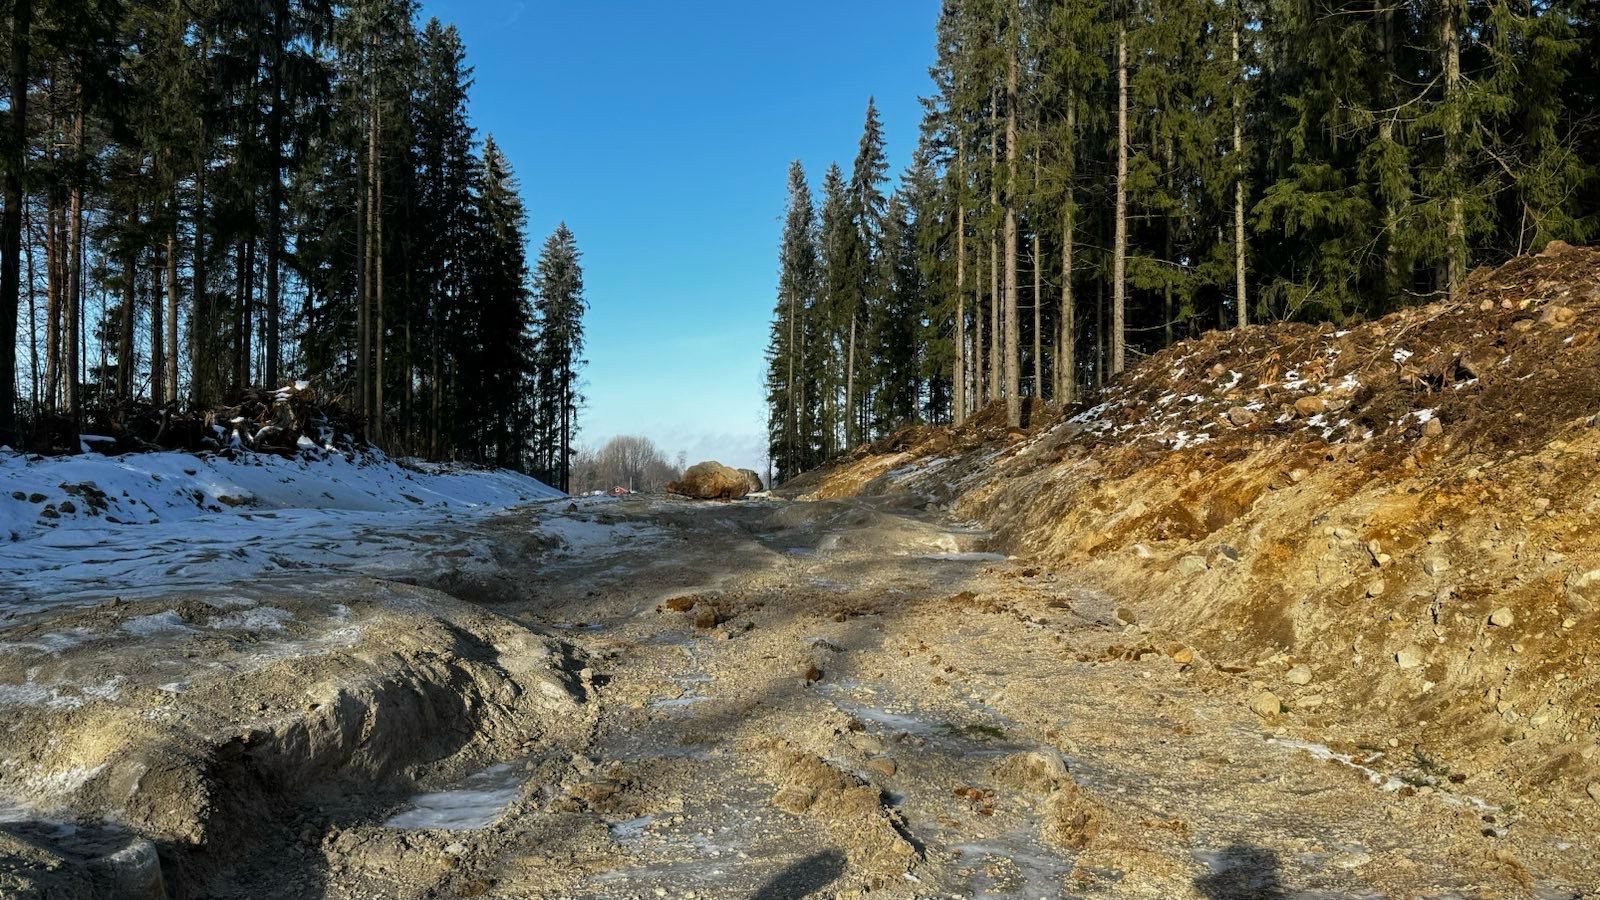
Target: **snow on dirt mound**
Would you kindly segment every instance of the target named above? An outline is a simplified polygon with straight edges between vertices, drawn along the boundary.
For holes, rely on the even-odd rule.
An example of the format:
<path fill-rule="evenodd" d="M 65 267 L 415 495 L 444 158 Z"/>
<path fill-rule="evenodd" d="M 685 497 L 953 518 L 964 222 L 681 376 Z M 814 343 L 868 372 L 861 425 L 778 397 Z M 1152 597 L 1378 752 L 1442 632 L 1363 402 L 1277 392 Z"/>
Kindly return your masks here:
<path fill-rule="evenodd" d="M 1600 675 L 1600 528 L 1600 252 L 1557 244 L 1540 254 L 1474 273 L 1456 298 L 1345 326 L 1281 324 L 1211 334 L 1176 345 L 1146 361 L 1060 421 L 1047 409 L 1023 432 L 1009 431 L 990 409 L 959 430 L 922 429 L 895 437 L 801 483 L 812 496 L 898 492 L 993 528 L 999 546 L 1118 597 L 1154 642 L 1197 648 L 1200 656 L 1271 689 L 1285 712 L 1267 718 L 1313 728 L 1322 742 L 1413 747 L 1452 779 L 1501 778 L 1583 805 L 1600 792 Z"/>
<path fill-rule="evenodd" d="M 114 525 L 142 525 L 190 520 L 210 514 L 257 510 L 313 509 L 380 512 L 429 507 L 452 510 L 499 507 L 563 496 L 532 478 L 512 472 L 393 460 L 379 453 L 291 458 L 246 453 L 230 456 L 199 456 L 175 451 L 110 457 L 93 454 L 54 458 L 31 457 L 0 451 L 0 539 L 21 540 L 93 520 Z"/>
<path fill-rule="evenodd" d="M 419 570 L 446 575 L 481 564 L 492 542 L 474 538 L 474 524 L 512 506 L 565 496 L 530 477 L 511 472 L 392 460 L 378 453 L 289 458 L 266 455 L 201 456 L 172 452 L 107 457 L 93 454 L 64 458 L 38 458 L 0 452 L 0 611 L 13 604 L 29 607 L 90 596 L 153 592 L 175 587 L 216 589 L 267 575 L 351 570 L 381 577 L 414 577 Z"/>

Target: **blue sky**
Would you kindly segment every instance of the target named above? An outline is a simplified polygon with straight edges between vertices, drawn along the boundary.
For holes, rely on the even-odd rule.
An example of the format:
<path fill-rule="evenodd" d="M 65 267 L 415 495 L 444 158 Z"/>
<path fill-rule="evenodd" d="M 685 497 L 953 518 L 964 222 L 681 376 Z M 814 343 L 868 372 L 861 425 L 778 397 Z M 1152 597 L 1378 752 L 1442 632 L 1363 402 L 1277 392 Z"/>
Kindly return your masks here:
<path fill-rule="evenodd" d="M 787 165 L 799 157 L 816 185 L 832 159 L 848 170 L 860 134 L 867 98 L 877 97 L 896 171 L 909 161 L 921 115 L 918 97 L 928 92 L 938 0 L 694 0 L 681 4 L 649 0 L 603 3 L 555 0 L 424 0 L 422 13 L 458 25 L 477 73 L 471 112 L 481 135 L 492 133 L 513 162 L 528 203 L 532 250 L 564 219 L 583 249 L 589 301 L 587 395 L 580 442 L 589 447 L 622 432 L 648 435 L 669 453 L 764 469 L 763 353 L 774 297 Z"/>

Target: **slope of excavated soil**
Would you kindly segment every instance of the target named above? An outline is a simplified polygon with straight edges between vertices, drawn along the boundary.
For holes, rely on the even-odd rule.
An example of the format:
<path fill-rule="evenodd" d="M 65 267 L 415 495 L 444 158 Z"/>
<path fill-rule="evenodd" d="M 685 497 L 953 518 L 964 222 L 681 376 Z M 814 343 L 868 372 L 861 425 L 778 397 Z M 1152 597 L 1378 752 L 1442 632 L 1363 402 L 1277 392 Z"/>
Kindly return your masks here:
<path fill-rule="evenodd" d="M 1459 297 L 1346 328 L 1287 324 L 1210 334 L 1175 346 L 1140 365 L 1078 410 L 1040 410 L 1025 431 L 1008 433 L 992 408 L 959 430 L 925 429 L 900 434 L 788 488 L 796 496 L 907 495 L 993 527 L 1000 545 L 1077 584 L 1106 591 L 1174 647 L 1188 647 L 1249 685 L 1272 721 L 1347 748 L 1392 743 L 1418 764 L 1420 783 L 1453 785 L 1593 817 L 1600 804 L 1600 407 L 1600 252 L 1555 244 L 1539 255 L 1473 274 Z"/>

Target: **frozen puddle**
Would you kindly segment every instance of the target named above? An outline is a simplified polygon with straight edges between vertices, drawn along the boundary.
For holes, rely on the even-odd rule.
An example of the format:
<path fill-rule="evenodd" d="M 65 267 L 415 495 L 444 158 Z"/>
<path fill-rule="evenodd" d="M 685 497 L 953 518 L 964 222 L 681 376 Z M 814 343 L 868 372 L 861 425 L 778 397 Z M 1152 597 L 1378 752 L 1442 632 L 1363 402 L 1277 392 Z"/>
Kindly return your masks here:
<path fill-rule="evenodd" d="M 493 824 L 520 794 L 525 778 L 510 765 L 502 763 L 467 778 L 461 787 L 451 790 L 419 795 L 408 802 L 409 809 L 384 821 L 385 827 L 400 829 L 463 831 L 480 829 Z"/>

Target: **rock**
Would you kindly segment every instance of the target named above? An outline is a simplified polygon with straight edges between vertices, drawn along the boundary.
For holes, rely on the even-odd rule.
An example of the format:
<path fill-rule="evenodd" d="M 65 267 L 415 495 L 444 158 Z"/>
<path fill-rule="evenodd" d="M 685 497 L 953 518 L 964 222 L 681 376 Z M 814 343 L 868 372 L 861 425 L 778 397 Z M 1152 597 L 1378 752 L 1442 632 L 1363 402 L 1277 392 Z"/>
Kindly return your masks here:
<path fill-rule="evenodd" d="M 713 461 L 698 463 L 686 471 L 681 479 L 667 484 L 667 492 L 700 500 L 737 500 L 749 495 L 751 486 L 750 480 L 740 471 Z"/>
<path fill-rule="evenodd" d="M 1281 714 L 1283 710 L 1282 700 L 1274 693 L 1270 691 L 1264 691 L 1251 702 L 1250 708 L 1254 713 L 1263 718 L 1271 718 Z"/>
<path fill-rule="evenodd" d="M 694 608 L 697 602 L 697 598 L 691 595 L 670 598 L 663 604 L 667 610 L 675 612 L 685 612 Z"/>
<path fill-rule="evenodd" d="M 693 622 L 695 628 L 703 630 L 714 628 L 720 621 L 719 613 L 715 606 L 709 603 L 699 602 L 694 607 L 695 612 Z"/>
<path fill-rule="evenodd" d="M 1489 618 L 1489 624 L 1496 627 L 1509 627 L 1515 623 L 1515 617 L 1512 611 L 1507 607 L 1502 607 L 1492 612 Z"/>
<path fill-rule="evenodd" d="M 819 667 L 814 664 L 808 664 L 804 671 L 804 679 L 807 684 L 815 683 L 820 681 L 824 678 L 824 673 Z"/>
<path fill-rule="evenodd" d="M 457 842 L 453 842 L 443 847 L 443 852 L 448 855 L 454 857 L 459 857 L 465 855 L 467 848 L 463 843 Z"/>
<path fill-rule="evenodd" d="M 1444 430 L 1443 425 L 1441 420 L 1437 418 L 1431 418 L 1422 425 L 1422 434 L 1427 437 L 1438 437 L 1444 434 Z"/>
<path fill-rule="evenodd" d="M 1558 305 L 1546 307 L 1540 318 L 1541 324 L 1557 327 L 1564 327 L 1573 323 L 1577 318 L 1577 312 L 1569 307 Z"/>
<path fill-rule="evenodd" d="M 1298 698 L 1296 702 L 1297 707 L 1304 710 L 1309 711 L 1319 708 L 1326 702 L 1324 697 L 1320 695 L 1309 695 Z"/>
<path fill-rule="evenodd" d="M 1246 427 L 1258 421 L 1259 415 L 1256 411 L 1243 407 L 1235 407 L 1227 411 L 1227 417 L 1230 422 L 1237 427 Z"/>
<path fill-rule="evenodd" d="M 740 469 L 740 473 L 744 475 L 747 481 L 749 488 L 749 493 L 760 493 L 767 490 L 763 479 L 756 471 L 749 469 Z"/>
<path fill-rule="evenodd" d="M 1016 790 L 1042 795 L 1046 795 L 1072 782 L 1069 770 L 1065 762 L 1057 752 L 1048 750 L 1020 752 L 1006 757 L 994 766 L 991 775 L 999 782 Z"/>
<path fill-rule="evenodd" d="M 1303 686 L 1310 684 L 1314 678 L 1311 670 L 1308 666 L 1302 665 L 1296 665 L 1288 671 L 1284 679 L 1292 685 Z"/>
<path fill-rule="evenodd" d="M 1590 782 L 1587 786 L 1586 791 L 1589 797 L 1596 802 L 1600 802 L 1600 781 Z"/>
<path fill-rule="evenodd" d="M 1228 544 L 1220 544 L 1211 552 L 1208 562 L 1214 561 L 1217 559 L 1224 559 L 1230 562 L 1238 562 L 1243 557 L 1238 549 Z"/>
<path fill-rule="evenodd" d="M 1431 577 L 1437 576 L 1449 570 L 1450 566 L 1447 561 L 1435 558 L 1423 561 L 1423 569 L 1424 573 Z"/>
<path fill-rule="evenodd" d="M 1209 566 L 1205 557 L 1196 555 L 1189 555 L 1181 558 L 1178 564 L 1178 573 L 1185 576 L 1194 575 L 1207 571 Z"/>
<path fill-rule="evenodd" d="M 1175 662 L 1181 665 L 1187 665 L 1195 661 L 1196 656 L 1193 648 L 1187 647 L 1180 647 L 1170 652 L 1170 658 Z"/>
<path fill-rule="evenodd" d="M 1327 412 L 1327 402 L 1324 398 L 1317 396 L 1304 396 L 1295 401 L 1294 407 L 1297 414 L 1302 417 L 1309 418 Z"/>
<path fill-rule="evenodd" d="M 1395 656 L 1396 662 L 1401 669 L 1413 669 L 1422 666 L 1425 658 L 1420 648 L 1411 646 L 1397 652 Z"/>
<path fill-rule="evenodd" d="M 1571 612 L 1577 615 L 1586 615 L 1594 611 L 1595 603 L 1583 597 L 1573 594 L 1569 594 L 1565 599 L 1565 606 Z"/>
<path fill-rule="evenodd" d="M 1375 579 L 1368 583 L 1366 590 L 1367 596 L 1371 598 L 1381 597 L 1386 592 L 1387 588 L 1386 582 L 1382 579 Z"/>
<path fill-rule="evenodd" d="M 888 757 L 878 757 L 868 761 L 865 768 L 870 772 L 884 778 L 891 778 L 895 776 L 898 770 L 897 761 Z"/>
<path fill-rule="evenodd" d="M 1135 625 L 1138 621 L 1137 615 L 1130 609 L 1126 607 L 1117 607 L 1114 614 L 1118 623 L 1125 625 Z"/>

